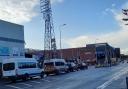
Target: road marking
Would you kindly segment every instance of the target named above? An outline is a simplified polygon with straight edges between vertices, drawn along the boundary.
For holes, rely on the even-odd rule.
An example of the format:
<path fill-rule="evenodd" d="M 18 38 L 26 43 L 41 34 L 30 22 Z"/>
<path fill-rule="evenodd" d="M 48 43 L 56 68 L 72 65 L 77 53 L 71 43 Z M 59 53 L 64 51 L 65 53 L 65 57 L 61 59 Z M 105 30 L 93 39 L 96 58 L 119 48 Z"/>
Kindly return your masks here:
<path fill-rule="evenodd" d="M 96 88 L 99 89 L 104 89 L 108 86 L 114 81 L 119 79 L 120 77 L 128 72 L 127 68 L 124 69 L 114 74 L 113 78 L 107 81 L 103 84 Z"/>
<path fill-rule="evenodd" d="M 40 84 L 42 82 L 34 81 L 29 81 L 31 82 Z"/>
<path fill-rule="evenodd" d="M 51 82 L 51 81 L 44 79 L 40 79 L 47 82 Z"/>
<path fill-rule="evenodd" d="M 25 85 L 29 87 L 33 86 L 31 84 L 23 83 L 17 83 L 20 84 Z"/>
<path fill-rule="evenodd" d="M 16 86 L 11 85 L 7 85 L 5 86 L 17 89 L 24 89 Z"/>

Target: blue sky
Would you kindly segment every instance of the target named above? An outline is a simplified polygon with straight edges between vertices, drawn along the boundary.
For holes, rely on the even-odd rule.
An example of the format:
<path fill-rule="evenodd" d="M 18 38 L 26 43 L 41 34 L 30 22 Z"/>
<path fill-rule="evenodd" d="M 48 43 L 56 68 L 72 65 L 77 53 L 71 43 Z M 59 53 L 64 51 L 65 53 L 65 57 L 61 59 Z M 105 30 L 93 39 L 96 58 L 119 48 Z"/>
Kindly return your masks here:
<path fill-rule="evenodd" d="M 123 25 L 124 24 L 121 20 L 122 17 L 121 10 L 123 7 L 126 8 L 128 7 L 128 1 L 126 0 L 52 0 L 53 19 L 54 23 L 54 28 L 56 36 L 57 46 L 59 49 L 59 26 L 63 24 L 67 24 L 66 26 L 61 28 L 62 32 L 62 38 L 63 48 L 78 47 L 85 46 L 85 44 L 97 42 L 107 42 L 116 47 L 121 47 L 122 51 L 126 53 L 128 49 L 126 44 L 128 43 L 127 36 L 128 31 L 126 30 L 128 27 Z M 44 22 L 42 17 L 44 17 L 40 13 L 39 1 L 37 0 L 26 0 L 11 0 L 16 2 L 15 3 L 8 0 L 0 0 L 2 2 L 3 2 L 0 6 L 0 11 L 1 13 L 2 4 L 8 4 L 5 2 L 8 2 L 13 5 L 8 5 L 7 8 L 14 8 L 16 4 L 17 6 L 17 11 L 14 11 L 13 14 L 10 12 L 8 12 L 10 10 L 6 10 L 2 13 L 6 12 L 11 13 L 12 17 L 5 19 L 5 17 L 0 16 L 1 19 L 10 20 L 9 21 L 24 25 L 25 29 L 25 35 L 26 47 L 29 48 L 39 49 L 43 49 L 44 41 L 43 43 L 44 37 Z M 21 17 L 23 18 L 16 18 L 17 14 Z M 21 9 L 22 4 L 26 8 L 22 9 Z M 30 6 L 28 8 L 27 4 L 28 5 Z"/>

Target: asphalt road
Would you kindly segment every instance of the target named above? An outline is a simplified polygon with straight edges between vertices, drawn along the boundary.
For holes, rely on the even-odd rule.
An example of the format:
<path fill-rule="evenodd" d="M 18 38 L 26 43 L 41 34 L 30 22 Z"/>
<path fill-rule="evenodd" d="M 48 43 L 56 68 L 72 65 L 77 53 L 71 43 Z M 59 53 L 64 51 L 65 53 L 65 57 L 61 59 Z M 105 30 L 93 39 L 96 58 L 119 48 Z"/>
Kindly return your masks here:
<path fill-rule="evenodd" d="M 111 88 L 112 85 L 116 83 L 116 81 L 120 79 L 124 75 L 127 73 L 128 65 L 127 63 L 126 63 L 115 66 L 103 68 L 97 68 L 91 67 L 87 70 L 82 70 L 74 72 L 68 73 L 69 74 L 64 74 L 56 76 L 49 76 L 42 79 L 38 78 L 31 80 L 25 81 L 27 82 L 21 81 L 16 82 L 18 83 L 11 83 L 7 81 L 3 82 L 4 81 L 0 81 L 0 89 L 122 89 L 120 88 L 115 86 L 115 88 Z"/>

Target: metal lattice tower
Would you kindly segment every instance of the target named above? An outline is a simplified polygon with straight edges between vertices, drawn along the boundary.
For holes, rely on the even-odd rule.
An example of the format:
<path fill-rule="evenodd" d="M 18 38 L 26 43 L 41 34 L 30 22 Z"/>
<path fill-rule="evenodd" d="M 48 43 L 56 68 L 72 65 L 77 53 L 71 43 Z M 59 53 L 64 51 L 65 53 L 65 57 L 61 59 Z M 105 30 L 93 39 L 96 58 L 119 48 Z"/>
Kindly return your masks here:
<path fill-rule="evenodd" d="M 49 59 L 57 57 L 56 56 L 56 44 L 55 35 L 53 23 L 52 15 L 51 4 L 50 0 L 40 0 L 40 6 L 42 15 L 43 13 L 43 18 L 45 22 L 45 27 L 44 42 L 44 53 L 45 59 Z"/>

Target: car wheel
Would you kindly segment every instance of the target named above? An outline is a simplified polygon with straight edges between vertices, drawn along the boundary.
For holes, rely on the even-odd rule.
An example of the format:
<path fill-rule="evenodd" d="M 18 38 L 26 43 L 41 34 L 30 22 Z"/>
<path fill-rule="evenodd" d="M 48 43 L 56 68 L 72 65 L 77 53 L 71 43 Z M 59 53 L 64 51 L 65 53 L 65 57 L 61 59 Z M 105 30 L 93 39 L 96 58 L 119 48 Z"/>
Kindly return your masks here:
<path fill-rule="evenodd" d="M 44 78 L 44 72 L 41 72 L 41 73 L 40 77 L 43 78 Z"/>

